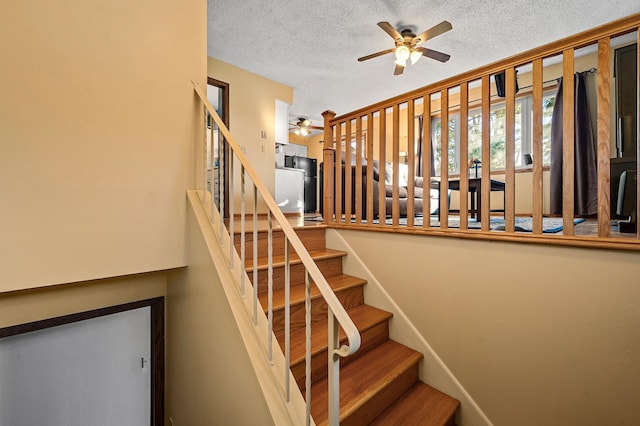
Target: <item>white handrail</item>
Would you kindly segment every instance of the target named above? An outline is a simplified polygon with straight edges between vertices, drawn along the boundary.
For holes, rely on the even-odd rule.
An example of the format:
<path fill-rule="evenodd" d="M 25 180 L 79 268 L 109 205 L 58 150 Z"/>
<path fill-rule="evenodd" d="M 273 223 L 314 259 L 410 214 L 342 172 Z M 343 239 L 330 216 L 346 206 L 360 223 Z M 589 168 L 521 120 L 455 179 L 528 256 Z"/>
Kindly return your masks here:
<path fill-rule="evenodd" d="M 338 357 L 345 357 L 351 355 L 357 351 L 361 344 L 360 333 L 324 277 L 309 253 L 279 207 L 226 126 L 208 100 L 205 93 L 196 83 L 192 82 L 196 93 L 204 106 L 219 128 L 235 158 L 239 161 L 243 169 L 250 177 L 254 185 L 254 193 L 258 192 L 261 196 L 269 211 L 269 215 L 278 222 L 285 237 L 285 244 L 288 242 L 298 255 L 300 261 L 306 269 L 308 277 L 312 279 L 329 308 L 329 319 L 334 318 L 336 330 L 338 324 L 344 330 L 348 343 L 338 348 L 339 343 L 337 339 L 331 342 L 328 350 L 330 377 L 334 371 L 334 376 L 330 378 L 334 383 L 335 389 L 328 390 L 337 397 L 339 386 L 337 374 L 339 367 Z M 329 419 L 338 419 L 338 412 L 329 412 Z M 233 198 L 229 197 L 229 210 L 233 213 Z M 256 215 L 254 210 L 254 239 L 256 227 L 255 220 Z M 254 271 L 256 270 L 255 265 L 255 240 L 254 243 Z M 254 197 L 254 209 L 258 208 Z M 231 234 L 230 244 L 232 245 L 233 234 Z M 221 210 L 224 202 L 220 200 Z"/>

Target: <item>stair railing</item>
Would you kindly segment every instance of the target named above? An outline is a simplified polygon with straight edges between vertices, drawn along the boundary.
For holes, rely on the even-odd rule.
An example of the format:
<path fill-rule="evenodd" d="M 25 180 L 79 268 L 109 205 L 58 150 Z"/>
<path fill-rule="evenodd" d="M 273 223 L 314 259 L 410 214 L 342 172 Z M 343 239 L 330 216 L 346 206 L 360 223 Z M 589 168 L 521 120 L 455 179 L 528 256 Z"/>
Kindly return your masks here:
<path fill-rule="evenodd" d="M 201 198 L 204 208 L 210 208 L 211 227 L 219 227 L 220 245 L 225 244 L 225 206 L 228 206 L 229 268 L 233 270 L 239 267 L 241 271 L 239 289 L 242 296 L 246 296 L 248 274 L 245 268 L 246 236 L 246 175 L 251 179 L 253 204 L 252 223 L 253 241 L 252 300 L 254 326 L 258 324 L 258 231 L 258 196 L 260 196 L 267 210 L 268 234 L 268 304 L 267 311 L 268 329 L 266 354 L 269 361 L 273 362 L 273 220 L 279 225 L 284 235 L 285 259 L 285 306 L 284 385 L 283 396 L 286 401 L 290 402 L 290 314 L 289 307 L 291 248 L 296 253 L 305 269 L 306 382 L 305 386 L 306 424 L 312 424 L 311 407 L 311 281 L 315 284 L 328 307 L 328 380 L 329 384 L 328 419 L 330 425 L 339 425 L 339 384 L 340 358 L 350 356 L 360 348 L 361 338 L 358 330 L 302 242 L 232 135 L 208 100 L 205 92 L 193 81 L 194 89 L 204 109 L 207 136 L 203 156 L 203 186 Z M 235 162 L 240 164 L 240 254 L 240 265 L 234 265 L 235 250 L 234 243 L 235 193 Z M 346 333 L 347 344 L 340 346 L 339 327 Z M 225 187 L 228 187 L 228 199 L 225 200 Z M 214 215 L 214 210 L 218 211 L 220 215 Z M 215 178 L 219 179 L 217 187 Z"/>
<path fill-rule="evenodd" d="M 618 191 L 617 182 L 621 164 L 640 173 L 638 153 L 626 157 L 611 155 L 623 134 L 611 121 L 615 104 L 611 89 L 613 82 L 612 65 L 616 47 L 622 44 L 640 43 L 640 13 L 590 30 L 338 116 L 332 111 L 324 111 L 324 148 L 323 217 L 329 227 L 481 239 L 631 250 L 640 250 L 640 232 L 612 234 L 611 230 L 630 223 L 617 215 L 611 201 Z M 550 161 L 550 114 L 557 90 L 557 77 L 572 83 L 575 72 L 580 70 L 591 79 L 596 89 L 591 100 L 596 106 L 593 161 L 579 160 L 590 153 L 587 149 L 578 156 L 574 143 L 576 131 L 574 84 L 562 84 L 562 121 L 557 160 Z M 598 194 L 588 207 L 578 208 L 578 200 L 587 196 L 577 188 L 577 175 L 588 163 L 594 167 L 594 179 L 589 179 L 589 189 Z M 561 185 L 553 187 L 561 196 L 556 209 L 550 209 L 550 191 L 545 183 L 556 172 Z M 546 232 L 543 223 L 554 215 L 561 215 L 561 232 Z M 584 217 L 596 217 L 597 227 L 575 230 L 573 226 Z M 640 211 L 640 187 L 635 186 L 636 196 L 628 202 L 630 211 Z M 516 224 L 517 216 L 530 216 L 529 233 Z M 458 200 L 454 217 L 449 217 L 450 198 Z M 502 225 L 492 226 L 493 211 L 500 213 Z M 516 107 L 517 103 L 531 106 L 527 115 Z M 431 189 L 438 195 L 434 206 L 429 205 Z M 503 128 L 499 124 L 494 109 L 501 109 Z M 504 85 L 501 95 L 496 83 L 501 75 Z M 640 139 L 635 139 L 633 151 L 640 153 Z M 521 165 L 516 165 L 516 146 L 520 149 Z M 640 105 L 640 92 L 635 92 L 636 105 Z M 640 135 L 640 119 L 634 132 Z M 524 160 L 528 148 L 530 165 Z M 407 176 L 402 176 L 399 170 L 406 170 Z M 640 74 L 635 75 L 640 88 Z M 520 142 L 516 145 L 517 127 Z M 559 168 L 549 167 L 555 161 Z"/>

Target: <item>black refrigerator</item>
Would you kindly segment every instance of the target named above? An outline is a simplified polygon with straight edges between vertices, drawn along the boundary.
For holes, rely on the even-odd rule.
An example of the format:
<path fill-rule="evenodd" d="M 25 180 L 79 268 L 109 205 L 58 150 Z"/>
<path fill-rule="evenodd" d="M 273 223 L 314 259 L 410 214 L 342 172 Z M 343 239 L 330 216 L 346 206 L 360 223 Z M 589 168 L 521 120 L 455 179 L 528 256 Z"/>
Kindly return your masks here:
<path fill-rule="evenodd" d="M 299 169 L 303 169 L 305 173 L 304 182 L 304 213 L 315 213 L 317 208 L 317 160 L 310 158 L 298 156 L 285 156 L 285 167 L 289 167 Z"/>

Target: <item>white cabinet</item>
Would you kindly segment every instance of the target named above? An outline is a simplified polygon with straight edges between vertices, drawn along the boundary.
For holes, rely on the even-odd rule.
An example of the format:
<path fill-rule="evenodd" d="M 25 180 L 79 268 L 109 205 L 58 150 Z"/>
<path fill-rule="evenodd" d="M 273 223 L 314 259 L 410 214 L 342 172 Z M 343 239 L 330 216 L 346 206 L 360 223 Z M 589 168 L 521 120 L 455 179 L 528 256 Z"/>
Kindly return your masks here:
<path fill-rule="evenodd" d="M 288 115 L 289 105 L 286 103 L 277 99 L 276 98 L 275 115 L 276 120 L 275 125 L 275 143 L 282 144 L 288 144 L 289 142 Z"/>
<path fill-rule="evenodd" d="M 284 155 L 289 156 L 294 156 L 307 157 L 307 154 L 308 150 L 307 146 L 295 144 L 288 144 L 283 147 L 284 153 Z"/>

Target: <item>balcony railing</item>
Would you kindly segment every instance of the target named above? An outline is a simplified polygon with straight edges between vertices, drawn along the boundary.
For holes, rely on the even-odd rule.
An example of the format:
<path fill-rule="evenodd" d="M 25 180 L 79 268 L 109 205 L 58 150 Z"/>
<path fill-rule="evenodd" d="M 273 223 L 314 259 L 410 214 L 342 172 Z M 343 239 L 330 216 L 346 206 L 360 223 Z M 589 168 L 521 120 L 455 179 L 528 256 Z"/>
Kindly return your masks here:
<path fill-rule="evenodd" d="M 639 14 L 623 19 L 337 117 L 333 111 L 325 111 L 323 174 L 323 218 L 330 227 L 342 228 L 607 248 L 640 250 L 640 237 L 637 231 L 627 232 L 635 225 L 640 199 L 637 186 L 631 182 L 632 195 L 612 206 L 611 198 L 618 196 L 618 170 L 611 167 L 626 160 L 630 176 L 639 172 L 637 154 L 640 150 L 640 120 L 635 121 L 634 153 L 621 158 L 618 146 L 623 130 L 617 127 L 613 67 L 615 51 L 620 46 L 638 43 L 640 18 Z M 583 129 L 576 122 L 581 114 L 591 114 L 592 146 L 581 144 Z M 575 97 L 582 90 L 575 85 L 559 83 L 577 81 L 580 71 L 587 82 L 588 101 Z M 586 185 L 592 196 L 591 206 L 583 208 L 585 167 L 592 167 Z M 531 116 L 522 113 L 521 101 L 527 97 Z M 504 86 L 498 97 L 495 77 L 503 76 Z M 531 159 L 533 164 L 516 164 L 516 154 L 521 158 Z M 616 215 L 620 202 L 627 203 L 621 215 Z M 636 89 L 636 118 L 639 103 Z M 550 105 L 555 104 L 551 121 Z M 559 201 L 550 199 L 554 191 Z M 639 88 L 637 71 L 634 82 Z"/>

